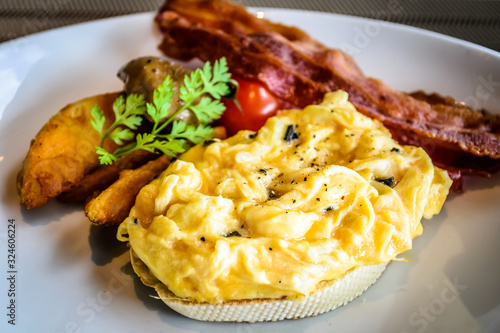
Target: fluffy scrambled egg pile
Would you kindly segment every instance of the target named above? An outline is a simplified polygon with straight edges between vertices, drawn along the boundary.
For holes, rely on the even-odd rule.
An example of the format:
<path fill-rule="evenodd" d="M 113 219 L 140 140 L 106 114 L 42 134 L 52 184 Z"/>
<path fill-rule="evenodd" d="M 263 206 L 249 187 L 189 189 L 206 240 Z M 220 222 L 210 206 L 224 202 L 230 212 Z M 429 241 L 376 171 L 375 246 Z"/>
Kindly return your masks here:
<path fill-rule="evenodd" d="M 136 255 L 149 267 L 150 271 L 178 297 L 209 303 L 231 300 L 262 298 L 300 297 L 313 291 L 320 281 L 333 279 L 358 266 L 378 264 L 396 259 L 397 255 L 411 248 L 413 238 L 422 232 L 421 217 L 429 218 L 439 212 L 446 198 L 451 182 L 446 172 L 434 166 L 426 153 L 420 148 L 398 145 L 384 126 L 357 112 L 349 102 L 347 93 L 340 91 L 327 94 L 320 105 L 309 106 L 302 110 L 285 111 L 270 119 L 258 133 L 243 131 L 223 141 L 208 141 L 193 148 L 183 155 L 150 184 L 142 189 L 128 218 L 119 227 L 118 238 L 129 243 Z"/>

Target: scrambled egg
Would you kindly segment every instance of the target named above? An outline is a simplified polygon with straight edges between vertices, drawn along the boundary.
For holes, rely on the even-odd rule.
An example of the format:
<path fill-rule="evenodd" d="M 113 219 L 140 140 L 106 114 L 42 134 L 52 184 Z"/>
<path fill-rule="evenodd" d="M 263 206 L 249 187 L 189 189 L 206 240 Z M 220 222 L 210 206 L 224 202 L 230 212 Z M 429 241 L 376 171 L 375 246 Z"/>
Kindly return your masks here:
<path fill-rule="evenodd" d="M 339 91 L 326 95 L 322 104 L 309 106 L 302 110 L 285 111 L 270 119 L 258 133 L 243 131 L 223 141 L 208 141 L 193 148 L 184 154 L 150 184 L 142 189 L 128 218 L 119 227 L 118 238 L 129 243 L 134 252 L 150 269 L 152 273 L 178 297 L 209 303 L 231 300 L 262 298 L 300 297 L 313 291 L 320 281 L 333 279 L 358 266 L 378 264 L 396 259 L 397 255 L 411 248 L 413 238 L 423 232 L 420 220 L 438 213 L 446 198 L 451 182 L 446 172 L 434 166 L 426 153 L 420 148 L 398 145 L 380 123 L 358 113 L 348 101 L 347 93 Z"/>

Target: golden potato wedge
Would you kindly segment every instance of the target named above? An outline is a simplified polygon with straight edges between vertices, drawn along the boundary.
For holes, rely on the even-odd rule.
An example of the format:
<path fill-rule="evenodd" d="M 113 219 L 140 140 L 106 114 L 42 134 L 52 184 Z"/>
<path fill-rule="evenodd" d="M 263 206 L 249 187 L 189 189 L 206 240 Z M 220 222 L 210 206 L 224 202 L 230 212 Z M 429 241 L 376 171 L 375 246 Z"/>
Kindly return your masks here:
<path fill-rule="evenodd" d="M 126 218 L 135 202 L 136 197 L 141 189 L 150 182 L 168 166 L 171 158 L 166 155 L 162 156 L 134 170 L 125 170 L 121 172 L 118 180 L 101 193 L 87 202 L 85 206 L 85 213 L 91 222 L 96 224 L 113 225 L 118 225 Z"/>
<path fill-rule="evenodd" d="M 21 169 L 17 176 L 17 185 L 20 203 L 29 209 L 45 205 L 49 200 L 79 183 L 83 177 L 98 165 L 98 157 L 95 146 L 100 144 L 101 136 L 92 126 L 91 108 L 95 105 L 99 105 L 104 112 L 106 119 L 105 129 L 115 120 L 112 105 L 121 93 L 116 92 L 86 98 L 68 105 L 63 108 L 46 123 L 31 142 L 30 147 Z M 103 147 L 109 151 L 116 149 L 116 145 L 110 140 L 106 140 Z"/>
<path fill-rule="evenodd" d="M 121 171 L 128 169 L 135 169 L 158 157 L 159 156 L 141 149 L 124 156 L 110 165 L 102 165 L 94 171 L 86 175 L 78 185 L 64 192 L 56 198 L 60 201 L 66 203 L 84 202 L 96 192 L 103 191 L 117 180 Z"/>

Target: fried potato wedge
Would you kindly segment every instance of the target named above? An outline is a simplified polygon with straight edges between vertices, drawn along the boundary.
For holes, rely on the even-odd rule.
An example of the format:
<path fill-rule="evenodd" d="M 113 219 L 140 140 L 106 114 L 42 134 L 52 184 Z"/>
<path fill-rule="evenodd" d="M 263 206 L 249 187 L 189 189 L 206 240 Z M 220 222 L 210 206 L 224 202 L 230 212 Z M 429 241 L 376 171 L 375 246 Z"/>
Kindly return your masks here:
<path fill-rule="evenodd" d="M 85 206 L 85 214 L 92 223 L 103 225 L 118 225 L 126 218 L 135 202 L 136 197 L 141 189 L 150 182 L 168 166 L 171 158 L 166 155 L 162 156 L 134 170 L 125 170 L 120 173 L 119 179 L 97 196 L 89 200 Z"/>
<path fill-rule="evenodd" d="M 150 182 L 165 169 L 170 165 L 170 157 L 164 155 L 141 166 L 136 169 L 127 169 L 120 172 L 118 180 L 108 187 L 100 193 L 96 193 L 94 197 L 88 200 L 84 210 L 86 215 L 92 223 L 102 225 L 118 225 L 126 218 L 135 202 L 136 197 L 141 189 Z M 215 126 L 213 139 L 224 139 L 227 137 L 225 128 L 222 126 Z M 100 177 L 93 177 L 91 174 L 88 181 L 98 183 Z M 110 166 L 110 170 L 116 164 L 124 163 L 119 160 Z M 137 151 L 132 154 L 146 154 Z M 121 168 L 119 165 L 114 168 Z M 84 185 L 82 184 L 82 190 Z M 100 170 L 99 168 L 96 173 Z"/>
<path fill-rule="evenodd" d="M 56 198 L 62 202 L 69 203 L 84 202 L 96 192 L 103 191 L 118 179 L 121 171 L 128 169 L 135 169 L 145 164 L 158 156 L 144 150 L 138 150 L 121 158 L 110 165 L 103 165 L 83 178 L 80 184 L 64 192 Z"/>
<path fill-rule="evenodd" d="M 21 205 L 29 209 L 45 205 L 48 201 L 77 184 L 92 170 L 99 164 L 95 146 L 100 144 L 101 136 L 92 126 L 91 108 L 95 105 L 99 105 L 104 112 L 106 119 L 105 129 L 114 121 L 113 103 L 120 96 L 121 92 L 117 92 L 89 97 L 67 105 L 49 120 L 41 129 L 31 142 L 30 147 L 21 169 L 17 176 L 17 187 Z M 115 151 L 116 145 L 110 140 L 106 140 L 103 147 L 109 151 Z"/>

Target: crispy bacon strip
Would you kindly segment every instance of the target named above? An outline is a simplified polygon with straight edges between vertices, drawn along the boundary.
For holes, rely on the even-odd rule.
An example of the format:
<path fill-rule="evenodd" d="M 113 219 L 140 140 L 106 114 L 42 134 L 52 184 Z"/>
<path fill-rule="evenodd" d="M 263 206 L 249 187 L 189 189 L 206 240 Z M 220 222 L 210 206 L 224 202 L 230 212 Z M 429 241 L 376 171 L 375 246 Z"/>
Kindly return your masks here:
<path fill-rule="evenodd" d="M 477 174 L 487 176 L 500 169 L 500 117 L 473 110 L 453 103 L 451 99 L 419 93 L 414 96 L 396 91 L 376 79 L 366 77 L 350 56 L 339 50 L 327 48 L 299 29 L 278 24 L 257 18 L 243 7 L 221 0 L 190 1 L 168 0 L 159 11 L 156 21 L 165 38 L 159 47 L 167 56 L 183 60 L 198 58 L 204 61 L 212 61 L 225 56 L 232 73 L 250 79 L 257 79 L 264 83 L 272 93 L 283 100 L 287 106 L 301 107 L 320 102 L 326 92 L 341 89 L 348 92 L 350 100 L 360 112 L 383 122 L 392 132 L 396 140 L 402 143 L 418 145 L 426 149 L 435 163 L 448 170 L 455 180 L 455 189 L 460 189 L 463 175 Z"/>

